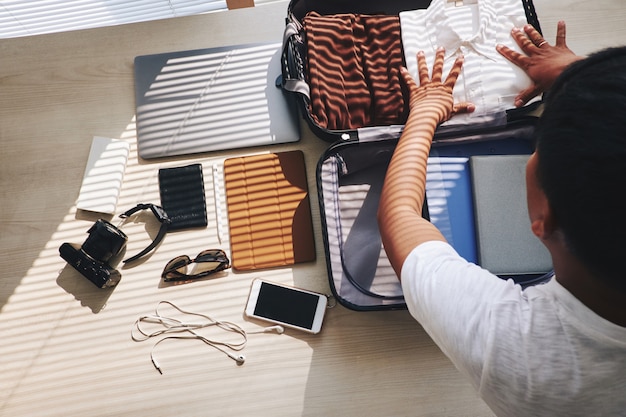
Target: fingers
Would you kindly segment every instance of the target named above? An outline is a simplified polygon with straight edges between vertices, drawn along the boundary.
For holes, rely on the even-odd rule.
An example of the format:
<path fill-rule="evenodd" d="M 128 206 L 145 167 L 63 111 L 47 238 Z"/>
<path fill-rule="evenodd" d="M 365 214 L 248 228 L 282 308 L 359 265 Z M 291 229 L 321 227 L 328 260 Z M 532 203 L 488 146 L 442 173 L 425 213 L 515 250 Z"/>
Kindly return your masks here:
<path fill-rule="evenodd" d="M 563 47 L 565 48 L 567 47 L 566 42 L 566 26 L 564 21 L 559 21 L 557 25 L 557 29 L 556 40 L 555 46 L 559 47 Z"/>
<path fill-rule="evenodd" d="M 428 83 L 430 79 L 429 80 L 429 75 L 425 55 L 423 51 L 419 51 L 417 54 L 419 84 L 424 85 Z"/>
<path fill-rule="evenodd" d="M 404 67 L 400 67 L 400 74 L 405 84 L 408 88 L 410 92 L 412 92 L 418 88 L 418 87 L 415 82 L 415 81 L 409 72 L 408 69 Z"/>
<path fill-rule="evenodd" d="M 416 56 L 417 60 L 419 85 L 410 74 L 406 67 L 400 67 L 400 76 L 403 81 L 409 90 L 411 108 L 421 102 L 428 99 L 430 104 L 435 100 L 445 103 L 448 102 L 448 96 L 452 99 L 452 91 L 461 72 L 464 60 L 463 56 L 457 56 L 444 82 L 442 82 L 445 54 L 445 48 L 438 48 L 435 55 L 435 59 L 433 64 L 432 79 L 429 76 L 428 66 L 425 55 L 423 51 L 418 52 Z M 474 111 L 474 105 L 470 103 L 461 103 L 453 107 L 447 107 L 447 112 L 454 112 L 465 113 Z M 452 101 L 451 99 L 448 106 L 452 106 Z"/>
<path fill-rule="evenodd" d="M 522 51 L 528 54 L 535 51 L 536 46 L 530 38 L 520 28 L 514 27 L 511 31 L 512 36 L 516 42 L 520 47 Z"/>
<path fill-rule="evenodd" d="M 543 46 L 548 43 L 543 37 L 532 25 L 528 24 L 524 26 L 524 31 L 530 40 L 533 45 L 539 48 Z"/>
<path fill-rule="evenodd" d="M 441 47 L 436 50 L 435 60 L 433 65 L 432 78 L 429 77 L 428 67 L 426 61 L 425 55 L 423 51 L 418 52 L 417 56 L 418 68 L 418 74 L 420 85 L 425 85 L 431 82 L 434 83 L 441 83 L 442 81 L 445 56 L 445 49 Z M 462 55 L 459 55 L 456 59 L 444 83 L 444 86 L 453 88 L 460 74 L 464 59 Z"/>
<path fill-rule="evenodd" d="M 522 68 L 528 67 L 527 66 L 529 59 L 528 57 L 517 52 L 503 45 L 500 44 L 496 46 L 496 50 L 508 60 L 514 64 Z"/>
<path fill-rule="evenodd" d="M 515 99 L 515 107 L 521 107 L 527 103 L 528 101 L 542 93 L 542 90 L 534 84 L 532 86 L 522 91 L 518 95 Z"/>
<path fill-rule="evenodd" d="M 520 47 L 525 53 L 529 55 L 537 50 L 534 48 L 541 48 L 545 45 L 549 44 L 537 30 L 532 25 L 528 24 L 524 26 L 523 31 L 518 28 L 513 28 L 511 32 L 512 36 Z M 566 47 L 566 26 L 564 21 L 559 21 L 557 25 L 557 32 L 555 46 L 558 47 Z M 501 48 L 505 50 L 509 48 Z"/>
<path fill-rule="evenodd" d="M 464 57 L 461 55 L 456 58 L 456 59 L 443 85 L 452 89 L 453 88 L 461 72 L 462 66 L 464 62 Z M 443 60 L 443 53 L 442 58 Z"/>
<path fill-rule="evenodd" d="M 439 48 L 437 49 L 434 63 L 433 68 L 432 77 L 431 81 L 439 83 L 442 81 L 442 77 L 445 51 L 444 48 Z"/>
<path fill-rule="evenodd" d="M 474 111 L 476 106 L 472 103 L 466 102 L 460 102 L 462 103 L 458 103 L 453 106 L 452 115 L 460 114 L 465 113 L 470 113 Z"/>

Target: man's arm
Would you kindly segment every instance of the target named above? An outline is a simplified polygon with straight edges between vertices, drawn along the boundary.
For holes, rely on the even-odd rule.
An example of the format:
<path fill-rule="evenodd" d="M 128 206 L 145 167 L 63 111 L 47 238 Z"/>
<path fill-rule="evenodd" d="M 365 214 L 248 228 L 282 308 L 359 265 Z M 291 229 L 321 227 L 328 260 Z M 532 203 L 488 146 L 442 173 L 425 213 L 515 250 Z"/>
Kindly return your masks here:
<path fill-rule="evenodd" d="M 532 81 L 532 85 L 519 93 L 515 100 L 516 107 L 520 107 L 536 96 L 550 89 L 556 79 L 569 64 L 584 58 L 575 54 L 566 45 L 566 29 L 565 22 L 559 21 L 557 27 L 556 44 L 552 47 L 533 26 L 529 24 L 522 29 L 514 28 L 511 33 L 517 43 L 526 55 L 521 54 L 503 45 L 496 45 L 497 51 L 510 61 L 525 71 Z"/>
<path fill-rule="evenodd" d="M 466 102 L 454 106 L 452 94 L 453 87 L 461 70 L 463 59 L 458 57 L 446 79 L 442 82 L 444 51 L 441 47 L 437 52 L 431 79 L 422 51 L 417 56 L 418 63 L 419 87 L 405 68 L 401 68 L 401 75 L 409 90 L 409 116 L 388 168 L 379 204 L 378 215 L 379 227 L 383 244 L 392 266 L 399 277 L 404 262 L 409 253 L 417 246 L 425 241 L 438 240 L 446 240 L 436 227 L 421 216 L 425 193 L 427 160 L 435 130 L 438 124 L 448 119 L 454 114 L 473 111 L 475 106 Z"/>

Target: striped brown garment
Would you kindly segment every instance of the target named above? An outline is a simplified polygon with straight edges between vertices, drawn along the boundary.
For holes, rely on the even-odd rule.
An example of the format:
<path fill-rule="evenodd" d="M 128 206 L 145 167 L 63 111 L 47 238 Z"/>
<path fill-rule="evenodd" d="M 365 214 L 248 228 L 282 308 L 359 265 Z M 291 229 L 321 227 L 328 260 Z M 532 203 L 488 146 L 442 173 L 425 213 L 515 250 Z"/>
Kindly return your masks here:
<path fill-rule="evenodd" d="M 311 116 L 319 126 L 329 129 L 353 129 L 362 127 L 395 124 L 402 124 L 406 121 L 407 113 L 399 76 L 399 67 L 404 65 L 403 54 L 401 44 L 399 16 L 344 14 L 324 16 L 311 12 L 303 20 L 307 46 L 308 80 L 311 92 Z"/>

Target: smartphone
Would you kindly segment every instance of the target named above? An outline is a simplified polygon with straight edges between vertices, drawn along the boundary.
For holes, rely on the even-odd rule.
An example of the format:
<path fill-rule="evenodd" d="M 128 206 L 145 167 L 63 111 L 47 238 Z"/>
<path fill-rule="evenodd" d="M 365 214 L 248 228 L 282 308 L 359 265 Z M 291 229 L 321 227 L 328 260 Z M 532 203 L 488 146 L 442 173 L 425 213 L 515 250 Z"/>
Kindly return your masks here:
<path fill-rule="evenodd" d="M 259 279 L 255 279 L 252 283 L 250 292 L 245 311 L 246 316 L 263 320 L 315 334 L 320 332 L 328 300 L 325 295 L 285 285 Z"/>

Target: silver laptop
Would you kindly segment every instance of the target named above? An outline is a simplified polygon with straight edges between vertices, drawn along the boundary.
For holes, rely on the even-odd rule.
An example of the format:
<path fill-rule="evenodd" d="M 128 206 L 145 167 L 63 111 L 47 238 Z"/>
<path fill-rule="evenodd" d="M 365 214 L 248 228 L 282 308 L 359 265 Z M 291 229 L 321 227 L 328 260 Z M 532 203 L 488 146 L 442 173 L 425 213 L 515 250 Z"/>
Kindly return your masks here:
<path fill-rule="evenodd" d="M 277 85 L 277 80 L 281 73 L 281 42 L 232 46 L 140 56 L 136 57 L 134 69 L 135 79 L 137 139 L 139 157 L 146 159 L 292 142 L 300 140 L 299 121 L 296 102 Z"/>

